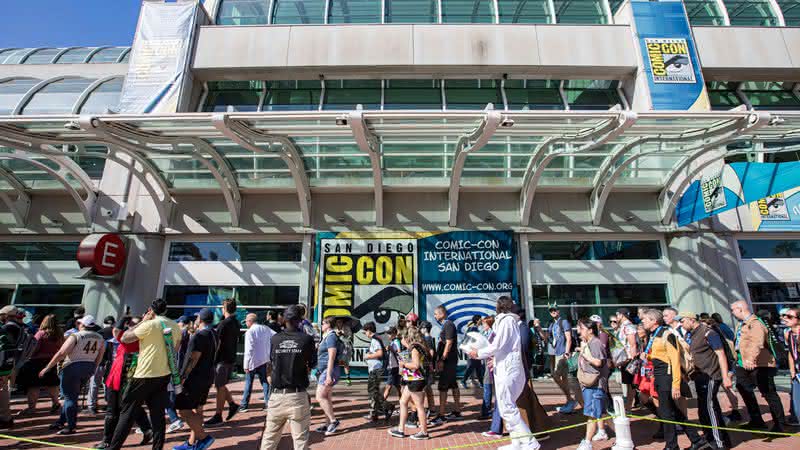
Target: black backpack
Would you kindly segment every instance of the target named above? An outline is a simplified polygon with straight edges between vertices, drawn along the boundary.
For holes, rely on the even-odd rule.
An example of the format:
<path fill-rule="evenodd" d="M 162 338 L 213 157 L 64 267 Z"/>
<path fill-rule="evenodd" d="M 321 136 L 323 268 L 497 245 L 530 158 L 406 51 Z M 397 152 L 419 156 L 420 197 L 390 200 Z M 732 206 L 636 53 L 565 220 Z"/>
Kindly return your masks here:
<path fill-rule="evenodd" d="M 388 364 L 388 353 L 386 348 L 382 340 L 375 335 L 373 335 L 372 340 L 378 342 L 381 350 L 382 352 L 382 358 L 376 361 L 380 361 L 384 370 L 387 368 Z"/>

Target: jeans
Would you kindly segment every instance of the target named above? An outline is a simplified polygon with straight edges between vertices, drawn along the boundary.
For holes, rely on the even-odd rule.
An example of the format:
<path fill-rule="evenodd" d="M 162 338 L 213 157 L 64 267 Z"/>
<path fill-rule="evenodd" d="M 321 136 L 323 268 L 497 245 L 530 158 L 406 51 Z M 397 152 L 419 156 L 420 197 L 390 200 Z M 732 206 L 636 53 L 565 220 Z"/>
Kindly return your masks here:
<path fill-rule="evenodd" d="M 698 413 L 701 424 L 716 427 L 724 426 L 723 417 L 718 398 L 718 394 L 722 381 L 711 379 L 708 375 L 701 373 L 695 377 L 695 383 L 698 400 Z M 720 448 L 724 447 L 728 448 L 732 447 L 730 439 L 726 431 L 715 428 L 704 430 L 706 440 Z"/>
<path fill-rule="evenodd" d="M 122 407 L 119 421 L 114 433 L 111 444 L 108 448 L 112 450 L 119 450 L 129 435 L 132 425 L 136 418 L 137 411 L 141 408 L 142 404 L 146 404 L 149 412 L 153 435 L 152 450 L 162 450 L 164 445 L 166 424 L 164 413 L 168 400 L 168 385 L 170 381 L 170 375 L 152 378 L 131 378 L 122 396 Z"/>
<path fill-rule="evenodd" d="M 797 411 L 800 411 L 800 380 L 799 382 L 796 375 L 792 381 L 791 386 L 791 404 L 793 408 L 795 414 L 797 414 Z"/>
<path fill-rule="evenodd" d="M 171 423 L 175 422 L 179 420 L 177 413 L 174 407 L 175 403 L 176 394 L 175 394 L 174 390 L 169 390 L 169 403 L 166 409 L 167 414 Z"/>
<path fill-rule="evenodd" d="M 495 398 L 491 424 L 490 427 L 490 431 L 499 434 L 503 434 L 503 422 L 498 408 L 497 407 L 497 399 Z"/>
<path fill-rule="evenodd" d="M 483 386 L 483 399 L 481 407 L 481 416 L 488 416 L 492 409 L 493 388 L 493 384 L 489 383 L 485 383 Z"/>
<path fill-rule="evenodd" d="M 112 441 L 114 432 L 118 423 L 121 410 L 121 400 L 122 394 L 120 391 L 116 391 L 106 388 L 106 398 L 107 406 L 105 414 L 105 418 L 103 436 L 103 442 L 108 443 Z M 140 406 L 134 413 L 134 419 L 136 423 L 143 432 L 149 431 L 151 426 L 144 409 Z"/>
<path fill-rule="evenodd" d="M 464 373 L 462 380 L 463 383 L 466 384 L 470 377 L 475 378 L 483 386 L 484 368 L 482 360 L 469 359 L 467 365 L 467 367 Z"/>
<path fill-rule="evenodd" d="M 88 389 L 87 399 L 88 409 L 96 409 L 100 386 L 103 384 L 103 381 L 105 369 L 102 362 L 96 369 L 93 375 L 90 379 Z"/>
<path fill-rule="evenodd" d="M 265 407 L 268 405 L 269 395 L 269 385 L 267 381 L 267 366 L 266 363 L 250 371 L 245 374 L 245 382 L 241 406 L 244 408 L 248 408 L 253 382 L 257 375 L 262 386 L 264 395 Z"/>
<path fill-rule="evenodd" d="M 87 362 L 83 361 L 70 364 L 63 368 L 61 375 L 60 389 L 64 399 L 61 413 L 57 423 L 61 425 L 66 424 L 69 429 L 74 429 L 77 425 L 78 401 L 82 385 L 88 382 L 95 372 L 96 368 L 94 362 Z"/>
<path fill-rule="evenodd" d="M 737 367 L 736 372 L 736 376 L 737 382 L 736 387 L 746 406 L 750 417 L 750 421 L 755 424 L 760 424 L 764 423 L 754 391 L 757 388 L 768 404 L 775 426 L 780 427 L 784 421 L 784 412 L 782 404 L 775 387 L 774 378 L 776 372 L 776 368 L 759 367 L 752 370 L 746 370 L 741 367 Z"/>

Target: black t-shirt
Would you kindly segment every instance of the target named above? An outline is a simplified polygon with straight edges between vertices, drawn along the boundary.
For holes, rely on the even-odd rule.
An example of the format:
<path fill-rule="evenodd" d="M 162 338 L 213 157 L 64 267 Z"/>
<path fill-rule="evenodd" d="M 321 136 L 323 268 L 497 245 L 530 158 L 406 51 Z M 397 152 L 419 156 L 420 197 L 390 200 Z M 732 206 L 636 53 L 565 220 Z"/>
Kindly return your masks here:
<path fill-rule="evenodd" d="M 448 365 L 457 364 L 458 360 L 458 350 L 456 341 L 457 335 L 457 331 L 454 323 L 446 319 L 442 325 L 442 329 L 439 338 L 437 359 L 441 361 L 443 360 L 442 355 L 444 355 L 444 351 L 447 340 L 453 340 L 450 350 L 444 363 Z"/>
<path fill-rule="evenodd" d="M 100 332 L 101 336 L 103 336 L 103 339 L 107 341 L 113 338 L 113 327 L 111 326 L 105 326 Z"/>
<path fill-rule="evenodd" d="M 276 333 L 278 333 L 282 331 L 281 325 L 276 321 L 277 322 L 269 322 L 265 325 L 267 326 Z"/>
<path fill-rule="evenodd" d="M 240 335 L 239 323 L 235 316 L 231 316 L 221 321 L 217 326 L 217 332 L 220 344 L 216 359 L 216 363 L 223 363 L 232 364 L 236 362 L 238 340 Z"/>
<path fill-rule="evenodd" d="M 193 352 L 200 352 L 201 356 L 196 365 L 192 370 L 185 381 L 184 385 L 211 385 L 213 380 L 214 368 L 214 354 L 216 350 L 216 338 L 213 331 L 209 327 L 196 332 L 189 340 L 181 372 L 184 372 Z"/>
<path fill-rule="evenodd" d="M 295 388 L 306 389 L 309 385 L 308 372 L 317 365 L 317 357 L 313 337 L 300 331 L 283 331 L 272 337 L 270 358 L 272 365 L 272 387 L 276 389 Z"/>

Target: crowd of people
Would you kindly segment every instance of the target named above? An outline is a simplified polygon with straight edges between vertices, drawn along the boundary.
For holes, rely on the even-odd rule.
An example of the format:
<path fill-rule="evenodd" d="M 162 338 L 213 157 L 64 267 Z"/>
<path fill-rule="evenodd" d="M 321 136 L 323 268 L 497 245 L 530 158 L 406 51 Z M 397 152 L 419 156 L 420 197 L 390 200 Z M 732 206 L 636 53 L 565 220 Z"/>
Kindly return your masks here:
<path fill-rule="evenodd" d="M 256 378 L 262 387 L 266 420 L 261 449 L 275 449 L 288 422 L 296 449 L 308 448 L 312 400 L 307 390 L 315 383 L 314 397 L 326 420 L 314 431 L 326 436 L 340 432 L 333 392 L 342 377 L 349 385 L 354 333 L 360 330 L 370 343 L 363 356 L 367 367 L 368 422 L 399 420 L 388 432 L 395 438 L 430 439 L 429 429 L 462 418 L 461 390 L 471 383 L 484 394 L 477 420 L 491 420 L 483 436 L 494 438 L 509 433 L 513 449 L 539 449 L 550 420 L 537 398 L 531 379 L 549 375 L 564 395 L 565 403 L 555 410 L 560 414 L 573 414 L 579 406 L 588 420 L 579 450 L 590 450 L 594 442 L 607 440 L 612 434 L 610 380 L 617 375 L 627 410 L 640 406 L 664 421 L 653 439 L 664 440 L 666 450 L 678 449 L 677 435 L 682 432 L 691 440 L 691 449 L 731 449 L 730 437 L 721 427 L 732 422 L 743 422 L 738 399 L 740 395 L 749 419 L 741 428 L 755 431 L 768 429 L 756 399 L 756 389 L 769 405 L 773 433 L 798 424 L 796 412 L 800 407 L 800 308 L 785 309 L 780 312 L 780 326 L 753 312 L 744 300 L 729 305 L 737 326 L 729 327 L 720 315 L 641 307 L 634 313 L 624 306 L 608 319 L 608 328 L 598 314 L 570 321 L 555 304 L 549 307 L 550 322 L 545 328 L 537 318 L 526 323 L 525 312 L 509 297 L 499 298 L 495 316 L 474 316 L 461 335 L 442 305 L 432 312 L 440 335 L 431 336 L 435 325 L 411 313 L 379 335 L 375 322 L 354 323 L 352 318 L 324 317 L 319 327 L 309 321 L 304 305 L 292 305 L 282 312 L 270 311 L 263 325 L 255 313 L 244 316 L 245 334 L 241 336 L 236 301 L 227 298 L 219 308 L 203 308 L 196 316 L 168 319 L 166 302 L 156 299 L 143 316 L 106 317 L 102 325 L 80 307 L 62 328 L 52 314 L 34 325 L 23 322 L 24 312 L 9 304 L 0 310 L 0 430 L 14 427 L 9 395 L 13 386 L 27 394 L 27 407 L 15 414 L 20 418 L 34 413 L 43 390 L 50 400 L 50 413 L 59 415 L 49 428 L 58 435 L 74 434 L 79 426 L 79 398 L 85 393 L 85 414 L 98 414 L 100 390 L 105 394 L 105 423 L 98 449 L 121 449 L 135 425 L 143 445 L 152 443 L 153 450 L 163 449 L 166 433 L 188 431 L 186 440 L 174 450 L 206 450 L 215 440 L 207 430 L 230 423 L 239 412 L 250 410 Z M 782 360 L 790 369 L 792 391 L 788 418 L 776 389 L 775 377 Z M 244 392 L 238 403 L 228 386 L 237 363 L 237 347 L 243 337 Z M 687 421 L 689 398 L 697 398 L 697 413 L 703 429 L 673 424 Z M 204 421 L 204 409 L 212 386 L 216 391 L 212 417 Z M 724 414 L 717 396 L 726 395 L 732 410 Z M 458 377 L 459 359 L 466 358 L 466 369 Z M 475 345 L 474 333 L 484 336 L 485 345 Z"/>

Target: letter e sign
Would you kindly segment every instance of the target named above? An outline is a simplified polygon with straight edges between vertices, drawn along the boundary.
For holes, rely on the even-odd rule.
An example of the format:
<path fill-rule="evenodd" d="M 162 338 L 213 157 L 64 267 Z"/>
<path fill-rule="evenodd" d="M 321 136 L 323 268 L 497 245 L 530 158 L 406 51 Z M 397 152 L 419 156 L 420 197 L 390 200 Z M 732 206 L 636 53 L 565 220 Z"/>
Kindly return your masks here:
<path fill-rule="evenodd" d="M 115 275 L 121 271 L 124 266 L 126 258 L 126 250 L 123 242 L 121 238 L 118 234 L 91 234 L 81 241 L 78 249 L 77 258 L 81 268 L 91 267 L 97 275 L 106 276 L 110 276 Z"/>

